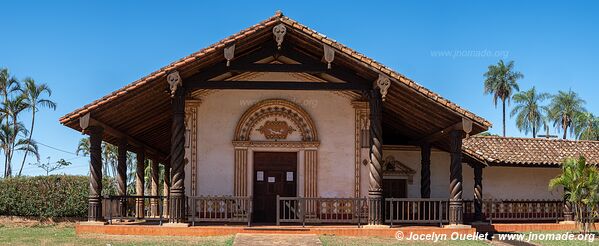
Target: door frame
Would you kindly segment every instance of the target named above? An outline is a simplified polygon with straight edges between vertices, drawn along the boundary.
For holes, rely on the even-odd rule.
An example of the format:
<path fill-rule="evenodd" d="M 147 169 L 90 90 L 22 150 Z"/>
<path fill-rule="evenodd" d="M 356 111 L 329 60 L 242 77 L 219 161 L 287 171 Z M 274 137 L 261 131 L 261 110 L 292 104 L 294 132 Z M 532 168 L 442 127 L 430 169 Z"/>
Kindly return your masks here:
<path fill-rule="evenodd" d="M 293 152 L 296 153 L 296 192 L 297 196 L 301 196 L 303 193 L 303 189 L 300 187 L 303 187 L 304 181 L 303 165 L 299 165 L 303 162 L 303 149 L 282 149 L 278 148 L 274 149 L 266 148 L 252 148 L 247 151 L 249 152 L 248 159 L 248 185 L 248 194 L 254 195 L 254 186 L 255 178 L 254 157 L 254 152 L 265 152 L 276 153 L 280 152 L 287 153 Z"/>

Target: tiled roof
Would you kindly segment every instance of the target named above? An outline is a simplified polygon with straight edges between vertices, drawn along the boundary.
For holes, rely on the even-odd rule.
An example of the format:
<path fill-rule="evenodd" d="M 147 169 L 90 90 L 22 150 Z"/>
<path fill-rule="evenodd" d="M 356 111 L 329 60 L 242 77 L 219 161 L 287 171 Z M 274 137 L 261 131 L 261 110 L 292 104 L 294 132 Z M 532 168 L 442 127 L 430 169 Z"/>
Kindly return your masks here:
<path fill-rule="evenodd" d="M 274 16 L 236 34 L 222 40 L 208 47 L 179 60 L 168 65 L 151 74 L 132 83 L 120 89 L 60 118 L 60 122 L 65 124 L 82 116 L 94 109 L 126 94 L 141 88 L 150 82 L 159 79 L 164 79 L 168 71 L 181 69 L 194 63 L 200 61 L 205 57 L 214 52 L 222 52 L 226 44 L 242 39 L 265 28 L 268 28 L 279 22 L 283 23 L 290 27 L 324 43 L 334 48 L 339 52 L 356 59 L 365 66 L 378 72 L 386 75 L 403 84 L 439 104 L 449 109 L 459 115 L 470 119 L 486 128 L 490 127 L 491 123 L 483 118 L 476 115 L 418 84 L 399 73 L 358 52 L 307 27 L 294 20 L 282 15 L 282 12 L 277 12 Z"/>
<path fill-rule="evenodd" d="M 588 164 L 599 165 L 599 141 L 584 141 L 553 139 L 539 138 L 521 138 L 507 137 L 485 136 L 473 136 L 463 140 L 462 150 L 467 155 L 489 165 L 505 165 L 516 166 L 520 165 L 527 166 L 553 166 L 560 165 L 564 159 L 572 157 L 576 158 L 582 155 L 586 158 Z"/>

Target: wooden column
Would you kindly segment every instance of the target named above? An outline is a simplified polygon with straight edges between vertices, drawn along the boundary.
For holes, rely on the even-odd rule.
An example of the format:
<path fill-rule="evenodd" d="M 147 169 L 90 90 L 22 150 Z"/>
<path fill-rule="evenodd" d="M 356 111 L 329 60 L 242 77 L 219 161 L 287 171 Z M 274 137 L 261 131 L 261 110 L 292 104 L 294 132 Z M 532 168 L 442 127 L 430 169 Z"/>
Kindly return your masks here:
<path fill-rule="evenodd" d="M 173 114 L 171 140 L 170 162 L 170 166 L 172 173 L 169 201 L 169 223 L 185 223 L 186 215 L 186 205 L 184 181 L 185 177 L 184 163 L 185 151 L 185 130 L 186 130 L 184 122 L 185 118 L 185 112 L 184 108 L 185 104 L 185 92 L 183 87 L 179 86 L 174 93 L 172 100 L 172 106 Z"/>
<path fill-rule="evenodd" d="M 431 188 L 431 179 L 430 181 L 431 171 L 430 167 L 431 163 L 431 148 L 430 144 L 426 143 L 426 144 L 421 145 L 421 189 L 420 194 L 421 192 L 421 198 L 430 198 Z"/>
<path fill-rule="evenodd" d="M 462 172 L 461 147 L 462 143 L 463 131 L 459 130 L 454 130 L 450 132 L 450 154 L 451 158 L 450 169 L 450 191 L 449 214 L 449 225 L 458 225 L 463 224 L 463 204 L 462 195 L 463 191 L 462 182 L 463 184 Z"/>
<path fill-rule="evenodd" d="M 149 160 L 151 168 L 151 180 L 150 195 L 153 196 L 157 196 L 160 194 L 158 193 L 159 187 L 159 163 L 155 160 Z M 151 215 L 155 217 L 155 216 L 159 216 L 158 209 L 158 204 L 159 200 L 157 199 L 151 199 L 150 202 L 150 207 Z"/>
<path fill-rule="evenodd" d="M 117 168 L 117 196 L 127 196 L 127 139 L 120 139 L 118 145 Z M 125 217 L 127 210 L 126 203 L 126 199 L 121 199 L 119 204 L 120 214 Z"/>
<path fill-rule="evenodd" d="M 85 131 L 89 133 L 90 151 L 90 159 L 89 194 L 88 201 L 89 205 L 88 212 L 88 222 L 100 222 L 104 220 L 102 216 L 102 200 L 101 196 L 102 190 L 102 151 L 101 146 L 102 140 L 103 128 L 96 126 L 89 126 Z"/>
<path fill-rule="evenodd" d="M 318 163 L 317 150 L 305 150 L 304 153 L 304 197 L 318 197 L 317 182 L 318 175 L 317 173 L 318 167 Z"/>
<path fill-rule="evenodd" d="M 370 120 L 370 158 L 369 169 L 370 173 L 369 178 L 369 225 L 379 225 L 383 223 L 382 214 L 382 163 L 383 161 L 382 154 L 382 99 L 379 90 L 374 89 L 369 92 Z"/>
<path fill-rule="evenodd" d="M 164 165 L 163 184 L 163 191 L 162 193 L 165 198 L 163 205 L 163 212 L 165 216 L 170 214 L 170 209 L 169 211 L 170 206 L 169 202 L 170 198 L 170 193 L 171 195 L 170 188 L 172 187 L 171 170 L 170 165 L 165 163 Z"/>
<path fill-rule="evenodd" d="M 145 152 L 142 150 L 136 154 L 136 159 L 137 163 L 136 168 L 136 196 L 144 196 L 145 167 Z M 144 219 L 144 199 L 139 197 L 136 201 L 136 219 Z"/>
<path fill-rule="evenodd" d="M 247 189 L 248 183 L 247 179 L 248 175 L 248 148 L 235 148 L 234 158 L 235 163 L 234 176 L 234 196 L 247 196 Z"/>
<path fill-rule="evenodd" d="M 475 212 L 474 219 L 478 222 L 483 221 L 482 213 L 483 193 L 482 177 L 483 175 L 483 165 L 479 164 L 474 164 L 473 168 L 474 170 L 474 206 Z"/>

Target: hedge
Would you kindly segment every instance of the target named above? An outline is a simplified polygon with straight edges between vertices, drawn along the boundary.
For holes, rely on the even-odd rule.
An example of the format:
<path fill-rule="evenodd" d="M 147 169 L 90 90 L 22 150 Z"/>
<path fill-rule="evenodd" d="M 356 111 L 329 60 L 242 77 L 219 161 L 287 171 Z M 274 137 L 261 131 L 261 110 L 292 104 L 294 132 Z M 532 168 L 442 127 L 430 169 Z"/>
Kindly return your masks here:
<path fill-rule="evenodd" d="M 87 201 L 89 186 L 89 180 L 87 176 L 53 175 L 49 176 L 23 177 L 0 179 L 0 215 L 17 216 L 27 216 L 45 218 L 72 217 L 83 217 L 87 216 Z"/>

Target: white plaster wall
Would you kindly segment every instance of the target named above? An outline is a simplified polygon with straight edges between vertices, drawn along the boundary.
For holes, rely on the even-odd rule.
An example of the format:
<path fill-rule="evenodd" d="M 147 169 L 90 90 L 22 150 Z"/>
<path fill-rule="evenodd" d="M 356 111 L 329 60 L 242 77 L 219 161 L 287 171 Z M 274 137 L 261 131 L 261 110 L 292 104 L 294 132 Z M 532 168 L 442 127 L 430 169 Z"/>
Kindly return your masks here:
<path fill-rule="evenodd" d="M 349 98 L 334 92 L 318 91 L 287 91 L 265 90 L 221 90 L 212 92 L 201 98 L 202 102 L 198 110 L 198 178 L 197 195 L 233 195 L 234 153 L 232 142 L 234 131 L 239 119 L 246 110 L 256 103 L 268 99 L 285 99 L 300 105 L 312 117 L 318 132 L 320 143 L 318 150 L 318 192 L 321 197 L 346 197 L 353 196 L 354 178 L 354 148 L 355 114 Z M 249 188 L 253 182 L 251 165 L 252 161 L 248 160 L 250 176 Z M 298 177 L 302 177 L 303 162 L 300 162 Z M 298 188 L 303 186 L 303 179 L 299 179 Z M 296 150 L 281 150 L 285 151 L 298 151 Z M 189 164 L 186 171 L 189 172 Z"/>
<path fill-rule="evenodd" d="M 483 197 L 486 199 L 561 199 L 563 192 L 561 188 L 551 192 L 548 187 L 549 180 L 557 176 L 561 172 L 559 168 L 537 168 L 515 167 L 487 167 L 483 169 Z M 449 198 L 449 176 L 450 154 L 447 152 L 433 150 L 431 154 L 431 198 Z M 413 183 L 408 185 L 408 197 L 415 198 L 420 197 L 420 150 L 394 150 L 384 149 L 384 157 L 391 155 L 407 166 L 415 170 L 416 174 L 413 177 Z M 473 168 L 464 163 L 462 167 L 463 181 L 463 199 L 473 200 L 474 173 Z M 362 196 L 367 195 L 368 183 L 368 175 L 362 176 Z M 364 165 L 363 169 L 368 169 Z"/>
<path fill-rule="evenodd" d="M 551 191 L 548 188 L 549 180 L 555 177 L 561 173 L 561 169 L 557 168 L 537 168 L 515 167 L 487 167 L 483 169 L 483 199 L 562 199 L 563 195 L 563 191 L 561 188 Z M 473 199 L 473 169 L 466 165 L 463 170 L 464 186 L 464 199 Z"/>

